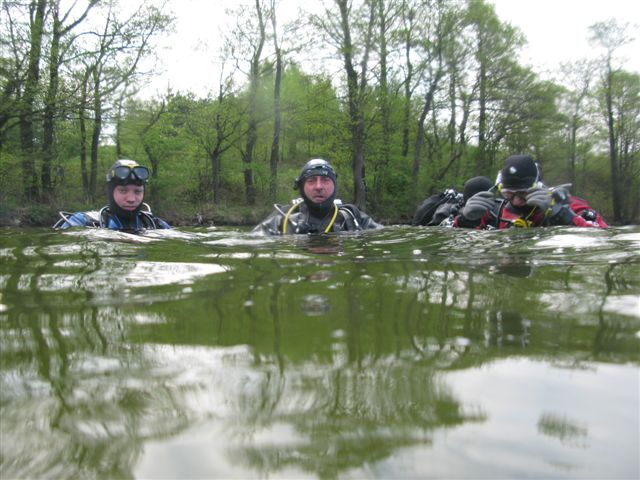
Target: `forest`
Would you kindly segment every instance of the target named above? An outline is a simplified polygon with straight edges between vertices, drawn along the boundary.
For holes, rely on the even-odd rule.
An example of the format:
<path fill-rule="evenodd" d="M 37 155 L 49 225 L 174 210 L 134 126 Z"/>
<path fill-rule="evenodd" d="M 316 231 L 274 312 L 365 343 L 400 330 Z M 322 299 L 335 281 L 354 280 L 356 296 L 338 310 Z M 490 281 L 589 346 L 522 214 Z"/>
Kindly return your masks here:
<path fill-rule="evenodd" d="M 521 31 L 500 19 L 491 3 L 483 0 L 309 0 L 319 7 L 285 22 L 278 0 L 251 0 L 223 13 L 229 18 L 220 49 L 209 53 L 221 67 L 207 94 L 170 90 L 151 99 L 140 95 L 141 86 L 162 72 L 150 67 L 160 39 L 175 27 L 169 3 L 146 0 L 0 0 L 0 226 L 53 225 L 59 210 L 74 211 L 98 208 L 104 204 L 104 173 L 117 158 L 130 158 L 151 168 L 147 198 L 156 213 L 175 225 L 254 224 L 270 211 L 274 202 L 286 203 L 297 195 L 291 185 L 303 163 L 316 156 L 329 160 L 338 170 L 339 197 L 360 207 L 383 224 L 407 223 L 422 198 L 449 187 L 461 189 L 465 180 L 478 174 L 494 178 L 508 154 L 529 153 L 539 162 L 546 184 L 572 183 L 571 193 L 587 199 L 613 225 L 637 223 L 640 217 L 640 73 L 626 70 L 618 49 L 631 42 L 631 26 L 604 19 L 585 31 L 599 60 L 579 59 L 559 66 L 557 80 L 547 80 L 517 59 L 526 41 Z"/>

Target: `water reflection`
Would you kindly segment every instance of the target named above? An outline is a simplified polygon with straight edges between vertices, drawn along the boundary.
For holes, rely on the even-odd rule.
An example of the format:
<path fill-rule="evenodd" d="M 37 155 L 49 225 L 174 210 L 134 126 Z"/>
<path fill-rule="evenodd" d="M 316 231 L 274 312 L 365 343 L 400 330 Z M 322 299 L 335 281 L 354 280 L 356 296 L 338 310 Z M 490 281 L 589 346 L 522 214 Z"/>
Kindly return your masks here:
<path fill-rule="evenodd" d="M 563 443 L 578 446 L 587 447 L 588 428 L 575 421 L 569 420 L 565 415 L 556 415 L 552 413 L 544 413 L 540 418 L 538 422 L 538 428 L 540 432 L 551 437 L 557 438 Z"/>
<path fill-rule="evenodd" d="M 367 235 L 260 239 L 228 230 L 203 230 L 136 243 L 85 235 L 10 232 L 0 240 L 2 303 L 0 314 L 0 476 L 8 478 L 64 476 L 123 478 L 192 477 L 394 477 L 553 476 L 583 477 L 585 472 L 621 477 L 637 475 L 637 422 L 640 313 L 632 307 L 640 289 L 636 233 L 610 231 L 576 242 L 566 230 L 485 235 L 400 227 Z M 602 404 L 616 404 L 616 413 L 601 409 Z"/>
<path fill-rule="evenodd" d="M 526 347 L 529 342 L 529 329 L 531 322 L 523 318 L 519 312 L 509 312 L 497 311 L 490 314 L 488 321 L 488 325 L 485 331 L 485 340 L 487 345 L 495 346 L 499 347 L 510 346 Z"/>

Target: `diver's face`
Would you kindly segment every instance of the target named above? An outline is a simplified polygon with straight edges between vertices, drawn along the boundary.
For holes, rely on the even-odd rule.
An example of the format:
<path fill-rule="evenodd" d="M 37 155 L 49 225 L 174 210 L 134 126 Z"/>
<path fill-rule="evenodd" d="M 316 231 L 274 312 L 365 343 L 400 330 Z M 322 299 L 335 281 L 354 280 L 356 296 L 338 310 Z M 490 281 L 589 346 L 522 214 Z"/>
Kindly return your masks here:
<path fill-rule="evenodd" d="M 516 207 L 521 208 L 525 206 L 526 204 L 526 192 L 517 192 L 520 193 L 524 193 L 524 195 L 514 195 L 509 201 Z"/>
<path fill-rule="evenodd" d="M 333 181 L 328 176 L 312 176 L 304 180 L 304 191 L 306 198 L 317 204 L 321 204 L 333 195 L 335 188 Z"/>
<path fill-rule="evenodd" d="M 113 197 L 116 204 L 124 210 L 131 211 L 135 210 L 142 203 L 144 196 L 144 186 L 140 185 L 130 184 L 128 185 L 120 185 L 115 188 L 113 192 Z"/>
<path fill-rule="evenodd" d="M 508 201 L 514 206 L 518 208 L 523 208 L 526 204 L 526 198 L 529 192 L 528 190 L 518 190 L 518 191 L 503 189 L 501 192 L 502 197 Z"/>

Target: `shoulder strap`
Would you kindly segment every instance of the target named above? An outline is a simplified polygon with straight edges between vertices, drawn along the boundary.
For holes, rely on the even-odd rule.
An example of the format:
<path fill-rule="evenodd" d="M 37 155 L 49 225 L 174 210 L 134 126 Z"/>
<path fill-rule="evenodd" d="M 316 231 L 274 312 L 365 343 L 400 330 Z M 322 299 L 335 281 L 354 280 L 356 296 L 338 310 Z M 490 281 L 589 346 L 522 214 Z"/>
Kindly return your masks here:
<path fill-rule="evenodd" d="M 100 210 L 99 215 L 99 227 L 102 228 L 109 228 L 109 220 L 111 217 L 110 211 L 108 206 L 105 206 Z"/>
<path fill-rule="evenodd" d="M 150 210 L 146 211 L 142 210 L 141 209 L 139 218 L 140 218 L 145 229 L 158 229 L 158 225 L 156 221 L 155 217 Z"/>
<path fill-rule="evenodd" d="M 60 218 L 55 222 L 52 228 L 58 228 L 62 226 L 64 224 L 71 224 L 71 220 L 70 219 L 74 214 L 73 212 L 61 211 L 59 213 Z"/>

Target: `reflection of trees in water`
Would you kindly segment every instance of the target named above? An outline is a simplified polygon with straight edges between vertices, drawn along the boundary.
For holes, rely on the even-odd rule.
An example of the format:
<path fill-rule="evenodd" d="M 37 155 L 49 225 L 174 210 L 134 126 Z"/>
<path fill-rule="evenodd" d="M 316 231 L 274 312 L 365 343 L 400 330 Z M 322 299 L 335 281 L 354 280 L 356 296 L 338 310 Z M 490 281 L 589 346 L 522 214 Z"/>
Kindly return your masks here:
<path fill-rule="evenodd" d="M 485 339 L 487 346 L 495 346 L 499 347 L 510 346 L 526 347 L 529 343 L 529 331 L 530 321 L 523 318 L 519 312 L 507 311 L 495 311 L 489 312 L 488 319 L 488 324 L 485 330 Z"/>
<path fill-rule="evenodd" d="M 9 315 L 0 332 L 2 371 L 1 383 L 2 407 L 1 438 L 14 440 L 1 442 L 3 465 L 0 469 L 3 478 L 36 478 L 54 475 L 67 478 L 130 478 L 132 468 L 146 440 L 174 434 L 191 424 L 179 392 L 166 386 L 166 375 L 148 375 L 153 366 L 145 357 L 144 349 L 122 344 L 122 331 L 118 321 L 124 315 L 119 309 L 92 309 L 78 313 L 56 314 L 44 312 L 31 312 Z"/>
<path fill-rule="evenodd" d="M 526 346 L 529 354 L 534 355 L 554 353 L 571 356 L 581 352 L 581 360 L 591 359 L 608 361 L 637 358 L 634 354 L 634 319 L 612 311 L 605 311 L 604 304 L 619 296 L 623 298 L 637 292 L 638 284 L 629 282 L 632 267 L 623 263 L 610 265 L 574 265 L 568 262 L 558 265 L 532 267 L 528 255 L 501 256 L 493 268 L 462 268 L 456 264 L 426 265 L 422 271 L 412 271 L 394 278 L 398 285 L 403 285 L 405 304 L 398 302 L 397 311 L 405 313 L 415 324 L 410 333 L 410 339 L 419 332 L 428 342 L 449 342 L 461 335 L 470 345 L 473 350 L 508 346 Z M 495 353 L 487 349 L 484 356 L 476 356 L 476 361 L 488 360 Z M 424 352 L 426 348 L 412 340 L 417 351 Z M 563 351 L 558 351 L 556 345 L 565 345 Z M 460 328 L 460 318 L 464 320 L 464 328 Z"/>
<path fill-rule="evenodd" d="M 538 421 L 538 431 L 550 437 L 559 439 L 562 443 L 577 446 L 582 446 L 586 448 L 586 441 L 588 437 L 588 428 L 579 424 L 578 422 L 570 420 L 564 415 L 558 415 L 550 413 L 543 413 Z"/>
<path fill-rule="evenodd" d="M 259 447 L 233 447 L 229 456 L 235 461 L 257 471 L 272 474 L 293 466 L 323 477 L 335 477 L 343 472 L 388 458 L 400 447 L 428 443 L 432 429 L 458 425 L 468 421 L 483 420 L 481 415 L 464 413 L 445 386 L 434 379 L 436 368 L 424 358 L 417 357 L 413 351 L 387 334 L 390 322 L 397 326 L 392 329 L 402 330 L 403 317 L 374 315 L 366 312 L 382 312 L 390 306 L 384 302 L 391 299 L 383 282 L 376 282 L 355 264 L 340 279 L 342 286 L 340 292 L 345 301 L 345 306 L 333 305 L 328 316 L 343 327 L 333 332 L 330 358 L 325 362 L 308 350 L 304 358 L 290 357 L 290 346 L 282 342 L 281 302 L 290 303 L 279 293 L 288 283 L 276 283 L 269 298 L 269 310 L 273 327 L 273 352 L 269 354 L 261 349 L 254 354 L 261 361 L 253 363 L 263 371 L 259 378 L 237 391 L 227 393 L 235 411 L 236 434 L 241 438 L 284 424 L 293 427 L 299 440 L 288 442 L 277 439 Z M 361 297 L 363 285 L 372 291 L 371 304 L 363 305 Z M 389 352 L 390 340 L 395 347 Z M 251 303 L 261 301 L 255 297 Z"/>
<path fill-rule="evenodd" d="M 133 467 L 146 441 L 173 435 L 192 424 L 194 412 L 188 409 L 186 399 L 195 386 L 177 387 L 171 384 L 174 374 L 157 368 L 157 360 L 149 358 L 147 345 L 131 343 L 127 326 L 136 320 L 125 310 L 94 306 L 111 303 L 129 304 L 131 298 L 126 291 L 127 276 L 136 268 L 138 251 L 133 246 L 112 242 L 79 242 L 81 236 L 50 234 L 3 239 L 2 246 L 11 251 L 2 267 L 3 294 L 2 301 L 8 308 L 0 314 L 1 404 L 0 441 L 0 477 L 5 478 L 34 478 L 56 476 L 66 478 L 131 478 Z M 165 277 L 172 265 L 168 263 Z"/>
<path fill-rule="evenodd" d="M 238 394 L 235 417 L 239 436 L 246 428 L 250 435 L 283 424 L 290 425 L 296 433 L 295 439 L 275 439 L 258 447 L 233 447 L 230 452 L 231 459 L 264 474 L 273 474 L 293 466 L 315 474 L 322 478 L 334 478 L 347 471 L 375 463 L 391 456 L 400 448 L 429 443 L 432 431 L 437 428 L 449 428 L 470 421 L 483 421 L 483 415 L 465 413 L 445 385 L 434 378 L 435 369 L 423 362 L 415 362 L 413 358 L 399 359 L 393 356 L 382 358 L 365 357 L 358 362 L 335 365 L 312 365 L 290 366 L 283 372 L 280 382 L 273 378 L 274 372 L 262 377 L 261 395 L 255 395 L 255 385 L 245 394 Z M 336 348 L 349 349 L 349 344 L 343 339 L 338 338 Z M 276 406 L 271 401 L 275 396 L 280 400 Z"/>
<path fill-rule="evenodd" d="M 477 262 L 460 258 L 449 264 L 446 248 L 426 262 L 381 258 L 371 246 L 301 240 L 301 249 L 290 255 L 257 255 L 229 260 L 234 275 L 190 285 L 191 293 L 173 294 L 182 288 L 135 290 L 129 295 L 101 297 L 96 285 L 113 286 L 132 264 L 117 258 L 124 252 L 112 250 L 103 258 L 95 247 L 80 248 L 68 255 L 69 265 L 61 265 L 50 248 L 17 249 L 7 268 L 3 301 L 11 310 L 0 315 L 2 437 L 16 440 L 2 443 L 2 477 L 129 477 L 146 441 L 171 437 L 203 420 L 222 423 L 232 439 L 229 455 L 235 461 L 267 476 L 285 472 L 289 465 L 325 477 L 337 477 L 393 456 L 401 447 L 428 444 L 434 431 L 484 419 L 482 412 L 467 412 L 463 400 L 455 398 L 440 379 L 440 372 L 490 362 L 513 353 L 524 356 L 561 356 L 572 359 L 610 358 L 614 361 L 638 360 L 632 329 L 621 315 L 606 313 L 606 299 L 638 291 L 629 274 L 632 266 L 530 265 L 531 254 L 503 255 L 495 268 L 484 258 Z M 581 440 L 584 433 L 576 422 L 546 414 L 539 420 L 539 431 L 567 443 Z M 211 356 L 242 345 L 239 363 L 210 363 Z M 195 360 L 167 358 L 167 352 L 186 352 L 193 346 L 204 354 Z M 70 278 L 77 288 L 54 293 L 43 288 Z M 273 433 L 282 424 L 296 433 L 290 441 L 281 441 Z M 266 443 L 256 447 L 251 438 L 264 431 L 270 434 Z M 130 308 L 112 309 L 101 304 L 132 301 Z M 148 305 L 133 300 L 134 296 L 164 300 Z M 584 302 L 589 311 L 573 310 L 575 302 Z M 43 277 L 49 273 L 51 284 L 44 285 Z M 599 277 L 606 267 L 605 287 Z"/>
<path fill-rule="evenodd" d="M 624 335 L 624 331 L 629 328 L 618 321 L 611 321 L 610 317 L 606 316 L 604 308 L 612 293 L 634 295 L 637 290 L 630 282 L 628 277 L 617 271 L 630 267 L 629 262 L 621 264 L 615 264 L 609 265 L 604 275 L 605 285 L 605 292 L 600 303 L 598 311 L 598 317 L 599 321 L 597 333 L 594 339 L 593 347 L 595 355 L 606 355 L 610 357 L 615 357 L 614 352 L 633 350 L 634 346 L 629 340 L 628 336 Z"/>

